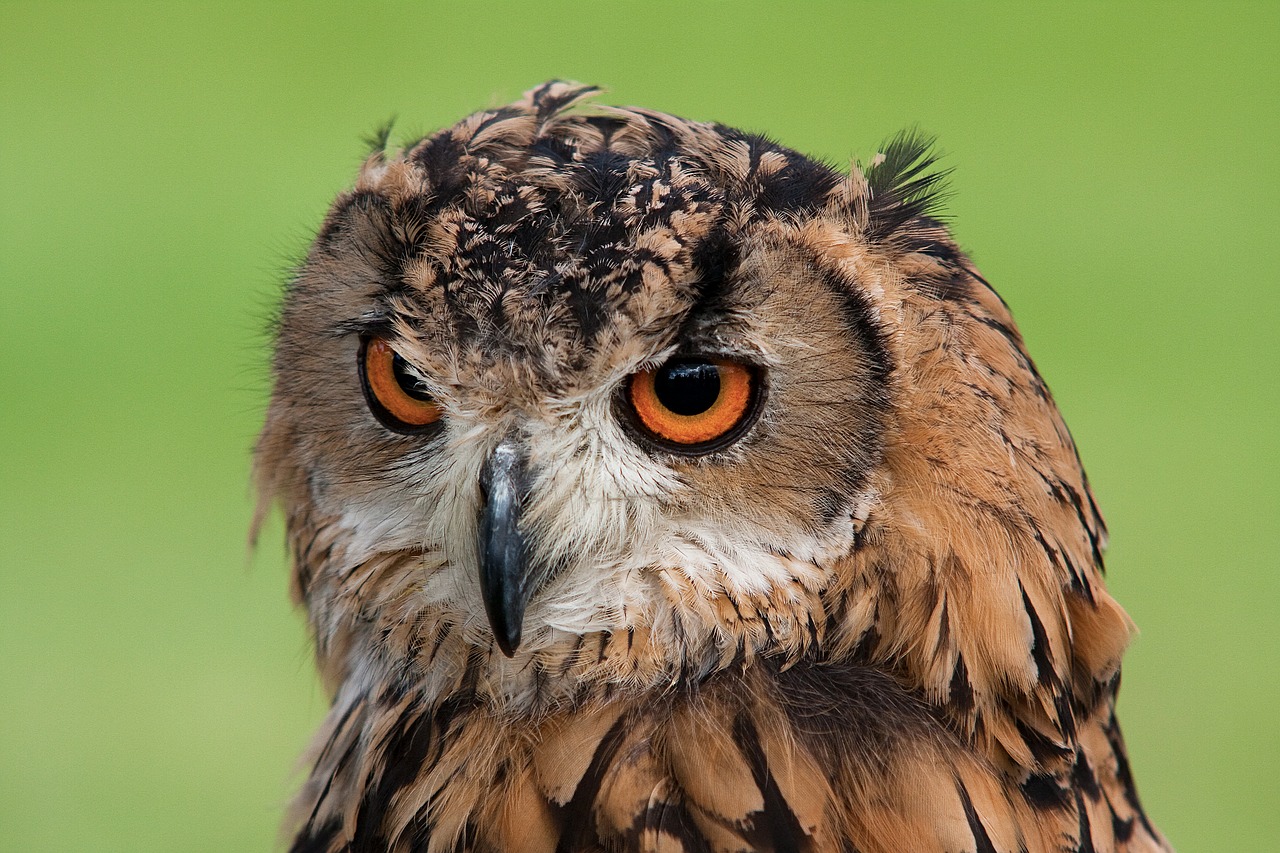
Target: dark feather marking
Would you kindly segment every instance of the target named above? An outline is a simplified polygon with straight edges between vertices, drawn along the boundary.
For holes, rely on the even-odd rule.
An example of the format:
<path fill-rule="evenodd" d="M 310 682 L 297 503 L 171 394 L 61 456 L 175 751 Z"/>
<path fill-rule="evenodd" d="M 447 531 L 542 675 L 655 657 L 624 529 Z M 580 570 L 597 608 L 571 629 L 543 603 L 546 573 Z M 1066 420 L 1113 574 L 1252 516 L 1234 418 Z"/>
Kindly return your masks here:
<path fill-rule="evenodd" d="M 414 708 L 401 715 L 387 735 L 384 755 L 395 757 L 393 761 L 383 762 L 383 774 L 375 780 L 369 779 L 356 816 L 355 833 L 351 848 L 352 853 L 373 852 L 385 849 L 389 839 L 385 837 L 383 824 L 389 807 L 399 791 L 418 779 L 424 767 L 437 763 L 445 745 L 443 735 L 457 716 L 472 708 L 475 703 L 474 692 L 463 690 L 446 700 L 432 713 L 420 708 Z M 424 839 L 429 837 L 431 827 L 424 825 L 418 828 Z"/>
<path fill-rule="evenodd" d="M 451 634 L 453 627 L 452 622 L 443 622 L 438 626 L 435 639 L 426 662 L 428 665 L 434 661 L 436 656 L 447 638 Z"/>
<path fill-rule="evenodd" d="M 1138 796 L 1118 722 L 1113 711 L 1104 729 L 1116 760 L 1116 777 L 1123 790 L 1125 800 L 1134 811 L 1143 826 L 1152 837 L 1158 837 L 1153 825 L 1149 822 Z"/>
<path fill-rule="evenodd" d="M 942 599 L 942 589 L 937 579 L 937 567 L 932 557 L 928 560 L 929 568 L 929 573 L 920 586 L 912 592 L 913 598 L 918 600 L 918 605 L 922 611 L 931 612 L 937 609 Z M 958 559 L 952 553 L 947 561 L 960 565 Z"/>
<path fill-rule="evenodd" d="M 632 157 L 607 149 L 589 153 L 573 171 L 574 186 L 588 204 L 597 203 L 604 205 L 605 209 L 613 205 L 625 192 L 630 182 L 627 173 L 629 165 L 634 161 Z M 618 238 L 625 236 L 625 232 L 617 234 Z"/>
<path fill-rule="evenodd" d="M 1070 696 L 1071 704 L 1077 719 L 1088 719 L 1094 716 L 1103 702 L 1109 700 L 1114 700 L 1117 685 L 1118 673 L 1109 678 L 1101 680 L 1086 676 L 1082 678 L 1078 677 L 1073 685 L 1074 689 Z"/>
<path fill-rule="evenodd" d="M 1091 585 L 1085 581 L 1083 573 L 1071 558 L 1068 552 L 1064 550 L 1060 555 L 1071 579 L 1070 586 L 1071 591 L 1083 598 L 1091 604 L 1095 603 Z"/>
<path fill-rule="evenodd" d="M 774 673 L 779 703 L 794 730 L 797 740 L 812 752 L 819 765 L 831 774 L 855 759 L 868 772 L 887 772 L 889 761 L 905 744 L 913 740 L 931 740 L 943 734 L 943 726 L 935 709 L 905 689 L 890 676 L 874 668 L 846 663 L 821 663 L 806 658 L 792 668 Z"/>
<path fill-rule="evenodd" d="M 326 760 L 335 741 L 341 734 L 352 716 L 356 711 L 364 709 L 368 694 L 361 694 L 360 698 L 350 703 L 333 729 L 334 735 L 326 744 L 317 758 L 316 763 L 322 763 Z"/>
<path fill-rule="evenodd" d="M 1006 713 L 1014 719 L 1016 729 L 1038 763 L 1048 765 L 1073 755 L 1073 750 L 1062 743 L 1052 740 L 1044 734 L 1030 727 L 1010 709 L 1006 708 Z"/>
<path fill-rule="evenodd" d="M 313 830 L 310 825 L 295 838 L 289 849 L 289 853 L 329 853 L 333 840 L 337 835 L 341 827 L 341 821 L 340 817 L 334 817 L 320 827 Z"/>
<path fill-rule="evenodd" d="M 1104 519 L 1089 486 L 1088 474 L 1082 471 L 1083 486 L 1084 494 L 1088 501 L 1091 514 L 1099 529 L 1095 532 L 1092 527 L 1088 527 L 1090 538 L 1094 545 L 1095 557 L 1099 570 L 1105 572 L 1101 550 L 1100 536 L 1096 534 L 1105 533 L 1106 528 Z M 1079 463 L 1079 455 L 1077 451 L 1077 460 Z"/>
<path fill-rule="evenodd" d="M 957 782 L 957 791 L 960 797 L 966 820 L 975 842 L 975 853 L 996 853 L 995 848 L 973 805 L 971 798 L 963 784 Z"/>
<path fill-rule="evenodd" d="M 829 638 L 844 627 L 848 616 L 849 597 L 848 593 L 842 592 L 828 600 L 827 596 L 823 595 L 824 633 Z"/>
<path fill-rule="evenodd" d="M 940 273 L 934 276 L 922 277 L 915 282 L 916 288 L 926 295 L 936 300 L 959 303 L 970 303 L 969 277 L 960 272 L 953 271 L 948 275 Z M 959 249 L 949 244 L 939 241 L 932 241 L 917 250 L 922 253 L 941 258 L 944 263 L 951 263 L 953 255 L 958 255 Z"/>
<path fill-rule="evenodd" d="M 683 802 L 675 802 L 669 799 L 665 799 L 650 806 L 637 818 L 635 823 L 628 833 L 631 838 L 631 844 L 626 849 L 640 849 L 639 839 L 645 831 L 654 831 L 678 842 L 685 853 L 712 853 L 707 841 L 698 829 Z"/>
<path fill-rule="evenodd" d="M 1007 302 L 1003 298 L 973 264 L 966 257 L 962 261 L 963 268 L 969 277 L 980 284 L 995 297 L 1006 310 L 1010 309 Z"/>
<path fill-rule="evenodd" d="M 407 714 L 399 719 L 388 736 L 385 754 L 394 757 L 394 761 L 383 762 L 382 776 L 367 786 L 357 813 L 351 849 L 352 853 L 385 849 L 389 840 L 384 833 L 383 823 L 392 798 L 403 787 L 413 782 L 421 772 L 434 739 L 431 714 L 420 713 L 410 718 Z"/>
<path fill-rule="evenodd" d="M 468 148 L 471 153 L 478 153 L 490 150 L 491 144 L 483 144 L 472 147 L 471 143 L 486 130 L 509 119 L 519 117 L 524 111 L 512 106 L 505 106 L 487 112 L 484 119 L 480 121 L 468 141 Z M 498 145 L 492 147 L 496 149 L 500 146 L 509 145 L 508 140 L 498 136 Z"/>
<path fill-rule="evenodd" d="M 733 729 L 734 739 L 751 770 L 753 779 L 763 798 L 763 811 L 752 815 L 753 828 L 763 831 L 763 840 L 768 839 L 772 853 L 799 853 L 810 848 L 809 840 L 782 794 L 768 767 L 767 760 L 754 725 L 746 715 L 740 715 L 735 719 Z"/>
<path fill-rule="evenodd" d="M 559 669 L 559 676 L 564 677 L 576 665 L 580 662 L 580 654 L 585 642 L 585 636 L 579 633 L 575 638 L 572 648 L 564 657 Z"/>
<path fill-rule="evenodd" d="M 767 615 L 760 619 L 760 623 L 765 633 L 767 640 L 767 647 L 771 647 L 775 645 L 776 637 L 770 620 Z"/>
<path fill-rule="evenodd" d="M 676 336 L 678 341 L 689 341 L 699 327 L 718 324 L 727 310 L 726 299 L 730 280 L 737 269 L 740 259 L 737 246 L 731 242 L 722 225 L 718 225 L 690 249 L 691 260 L 697 275 L 696 290 L 691 303 L 685 313 Z"/>
<path fill-rule="evenodd" d="M 1059 689 L 1053 696 L 1053 703 L 1058 719 L 1059 728 L 1065 741 L 1075 743 L 1077 736 L 1076 719 L 1074 715 L 1072 697 L 1068 691 Z"/>
<path fill-rule="evenodd" d="M 690 314 L 698 314 L 705 311 L 710 312 L 723 309 L 722 301 L 725 294 L 727 283 L 739 266 L 740 252 L 738 245 L 731 241 L 723 225 L 718 224 L 708 232 L 706 236 L 691 248 L 691 261 L 698 275 L 698 299 L 691 308 Z"/>
<path fill-rule="evenodd" d="M 1064 787 L 1055 775 L 1047 773 L 1032 773 L 1020 786 L 1023 795 L 1029 804 L 1038 809 L 1054 809 L 1065 808 L 1069 803 L 1070 790 Z"/>
<path fill-rule="evenodd" d="M 1059 550 L 1051 545 L 1041 532 L 1033 519 L 1028 515 L 1023 514 L 1023 523 L 1028 529 L 1050 563 L 1057 572 L 1056 574 L 1060 574 L 1063 566 L 1059 560 Z M 1072 583 L 1080 583 L 1080 578 L 1074 578 Z M 1025 589 L 1022 594 L 1025 598 Z M 1010 442 L 1006 440 L 1006 444 Z"/>
<path fill-rule="evenodd" d="M 820 634 L 818 626 L 814 620 L 812 613 L 809 613 L 806 617 L 806 630 L 810 639 L 811 647 L 817 647 L 820 641 Z M 740 638 L 740 644 L 745 640 Z"/>
<path fill-rule="evenodd" d="M 827 528 L 843 515 L 849 506 L 850 499 L 843 489 L 837 490 L 831 487 L 824 487 L 819 493 L 811 498 L 813 510 L 819 521 L 822 528 Z M 855 547 L 859 544 L 855 540 Z"/>
<path fill-rule="evenodd" d="M 601 115 L 583 116 L 582 122 L 599 130 L 604 140 L 604 147 L 608 149 L 614 135 L 620 130 L 627 126 L 627 122 L 619 117 Z"/>
<path fill-rule="evenodd" d="M 308 835 L 331 790 L 333 783 L 347 765 L 359 742 L 359 738 L 351 738 L 318 796 L 306 823 L 299 836 Z M 341 735 L 354 712 L 358 709 L 363 710 L 366 701 L 362 698 L 358 701 L 351 703 L 343 714 L 338 724 L 334 729 L 334 735 L 325 745 L 315 763 L 317 766 L 326 760 L 335 742 Z"/>
<path fill-rule="evenodd" d="M 755 200 L 757 206 L 773 213 L 802 214 L 811 212 L 821 207 L 829 195 L 841 182 L 841 176 L 829 166 L 798 154 L 761 137 L 754 137 L 770 150 L 782 153 L 787 157 L 787 163 L 775 173 L 760 182 L 760 191 Z"/>
<path fill-rule="evenodd" d="M 745 636 L 739 636 L 737 642 L 734 655 L 725 669 L 730 670 L 741 670 L 747 665 L 746 642 Z"/>
<path fill-rule="evenodd" d="M 588 85 L 579 85 L 567 87 L 558 94 L 553 94 L 553 87 L 570 82 L 555 78 L 536 88 L 531 95 L 531 100 L 537 112 L 538 119 L 544 122 L 563 111 L 580 99 L 602 91 L 599 87 Z"/>
<path fill-rule="evenodd" d="M 1023 347 L 1019 334 L 993 317 L 978 316 L 974 318 L 980 324 L 995 329 L 1010 342 L 1010 352 L 1033 381 L 1031 390 L 1039 397 L 1047 401 L 1049 398 L 1047 388 L 1034 363 Z"/>
<path fill-rule="evenodd" d="M 1075 788 L 1081 791 L 1093 801 L 1097 801 L 1101 793 L 1095 776 L 1082 750 L 1077 750 L 1076 760 L 1072 772 L 1072 780 Z"/>
<path fill-rule="evenodd" d="M 1061 682 L 1054 668 L 1046 630 L 1020 579 L 1018 585 L 1024 608 L 1032 629 L 1033 639 L 1030 651 L 1037 666 L 1039 683 L 1056 693 L 1061 687 Z"/>
<path fill-rule="evenodd" d="M 1131 839 L 1136 823 L 1133 817 L 1121 820 L 1116 811 L 1114 806 L 1111 802 L 1110 797 L 1103 790 L 1103 796 L 1111 815 L 1112 821 L 1112 828 L 1113 834 L 1116 840 L 1122 843 L 1126 843 Z"/>
<path fill-rule="evenodd" d="M 467 172 L 463 166 L 463 158 L 467 157 L 466 146 L 446 129 L 434 135 L 418 145 L 412 153 L 412 160 L 424 170 L 431 178 L 435 206 L 439 207 L 452 200 L 464 185 Z"/>
<path fill-rule="evenodd" d="M 961 716 L 966 716 L 972 712 L 974 707 L 974 696 L 973 689 L 967 674 L 967 668 L 962 654 L 957 654 L 957 660 L 949 686 L 948 701 L 955 712 Z"/>
<path fill-rule="evenodd" d="M 863 631 L 848 657 L 849 662 L 858 663 L 870 660 L 882 641 L 882 637 L 876 625 L 872 624 Z M 874 624 L 879 622 L 878 605 L 873 618 Z"/>
<path fill-rule="evenodd" d="M 982 325 L 992 329 L 999 333 L 1014 349 L 1021 350 L 1024 345 L 1022 338 L 1016 329 L 994 317 L 983 315 L 979 315 L 974 318 Z"/>
<path fill-rule="evenodd" d="M 950 630 L 949 603 L 944 593 L 942 601 L 939 622 L 938 635 L 935 644 L 935 654 L 950 646 Z"/>
<path fill-rule="evenodd" d="M 577 853 L 582 849 L 590 849 L 589 845 L 593 840 L 594 823 L 591 818 L 592 808 L 600 792 L 601 784 L 628 732 L 629 716 L 623 713 L 598 744 L 587 771 L 579 781 L 570 800 L 558 813 L 562 834 L 556 849 L 558 853 Z"/>
<path fill-rule="evenodd" d="M 1087 474 L 1084 478 L 1084 495 L 1088 501 L 1088 510 L 1086 511 L 1080 492 L 1068 484 L 1062 483 L 1085 533 L 1089 540 L 1094 563 L 1100 572 L 1105 573 L 1105 565 L 1102 550 L 1102 539 L 1105 534 L 1106 527 L 1088 485 Z M 1092 587 L 1085 583 L 1084 593 L 1090 604 L 1094 603 Z"/>
<path fill-rule="evenodd" d="M 887 343 L 866 297 L 855 282 L 849 281 L 833 270 L 827 270 L 823 281 L 833 293 L 839 296 L 842 316 L 845 324 L 869 360 L 874 387 L 868 391 L 868 398 L 879 401 L 884 392 L 883 387 L 894 367 Z M 812 255 L 811 262 L 818 268 L 822 269 L 822 259 Z"/>
<path fill-rule="evenodd" d="M 554 168 L 561 169 L 568 163 L 572 162 L 579 148 L 575 140 L 558 137 L 549 137 L 545 136 L 540 138 L 529 147 L 529 159 L 549 160 Z"/>
<path fill-rule="evenodd" d="M 1078 827 L 1079 837 L 1075 853 L 1096 853 L 1093 842 L 1092 831 L 1086 807 L 1080 791 L 1076 789 L 1075 798 L 1078 816 Z"/>
<path fill-rule="evenodd" d="M 926 214 L 918 217 L 913 244 L 914 251 L 936 258 L 944 266 L 944 272 L 936 278 L 919 282 L 920 286 L 935 298 L 946 301 L 964 301 L 971 304 L 971 277 L 964 263 L 965 257 L 950 235 L 945 223 Z"/>

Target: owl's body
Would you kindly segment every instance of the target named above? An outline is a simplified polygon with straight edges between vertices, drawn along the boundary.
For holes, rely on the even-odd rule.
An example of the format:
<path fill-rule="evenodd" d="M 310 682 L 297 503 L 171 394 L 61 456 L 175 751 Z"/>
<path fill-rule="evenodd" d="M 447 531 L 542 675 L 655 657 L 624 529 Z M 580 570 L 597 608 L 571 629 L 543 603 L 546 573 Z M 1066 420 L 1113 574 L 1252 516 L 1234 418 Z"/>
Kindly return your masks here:
<path fill-rule="evenodd" d="M 1121 657 L 1132 627 L 1101 581 L 1105 532 L 1069 434 L 1001 301 L 929 213 L 933 183 L 923 147 L 901 137 L 865 172 L 846 176 L 755 136 L 638 109 L 569 110 L 593 90 L 555 82 L 388 156 L 374 153 L 352 191 L 337 200 L 285 301 L 275 365 L 277 386 L 257 455 L 264 494 L 284 503 L 299 595 L 310 616 L 322 675 L 334 698 L 289 827 L 295 851 L 1035 851 L 1167 850 L 1140 807 L 1113 711 Z"/>

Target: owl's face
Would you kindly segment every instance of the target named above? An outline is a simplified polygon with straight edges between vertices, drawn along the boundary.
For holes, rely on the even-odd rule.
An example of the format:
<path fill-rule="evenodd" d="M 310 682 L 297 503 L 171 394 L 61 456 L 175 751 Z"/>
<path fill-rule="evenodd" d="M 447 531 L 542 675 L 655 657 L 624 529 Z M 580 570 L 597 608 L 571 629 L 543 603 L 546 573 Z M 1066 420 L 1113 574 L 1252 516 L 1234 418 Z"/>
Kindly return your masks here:
<path fill-rule="evenodd" d="M 473 117 L 389 157 L 378 151 L 366 162 L 355 189 L 337 200 L 286 298 L 275 359 L 276 387 L 258 456 L 264 491 L 286 506 L 298 592 L 307 604 L 329 682 L 397 676 L 447 685 L 480 669 L 494 695 L 529 699 L 558 674 L 569 683 L 651 686 L 757 654 L 795 656 L 838 629 L 850 644 L 872 638 L 890 655 L 943 655 L 933 666 L 944 681 L 964 652 L 916 649 L 913 634 L 938 623 L 939 585 L 926 574 L 980 546 L 1011 565 L 1047 542 L 1019 526 L 1036 500 L 1075 493 L 1071 538 L 1043 547 L 1096 553 L 1101 523 L 1082 531 L 1084 487 L 1071 444 L 1001 305 L 925 211 L 928 187 L 921 151 L 905 141 L 866 174 L 845 176 L 758 137 L 636 109 L 577 115 L 564 110 L 590 91 L 555 83 L 522 104 Z M 1067 486 L 1016 463 L 1014 444 L 1050 453 Z M 974 634 L 969 668 L 1008 669 Z M 1021 598 L 980 605 L 1025 621 Z M 898 602 L 911 585 L 924 590 L 917 612 Z M 945 521 L 946 536 L 931 531 L 926 512 Z M 899 549 L 891 568 L 877 547 Z M 956 595 L 980 589 L 971 578 Z"/>
<path fill-rule="evenodd" d="M 439 266 L 420 258 L 403 280 L 387 286 L 370 267 L 355 277 L 368 287 L 318 287 L 303 342 L 281 346 L 280 373 L 316 441 L 308 449 L 309 494 L 317 512 L 342 519 L 347 561 L 360 564 L 383 552 L 421 554 L 420 604 L 448 610 L 479 644 L 494 630 L 506 651 L 560 641 L 557 634 L 615 630 L 652 620 L 668 585 L 759 596 L 800 582 L 817 590 L 824 566 L 852 547 L 854 518 L 867 500 L 860 488 L 879 451 L 885 370 L 871 316 L 840 279 L 787 240 L 750 225 L 689 253 L 716 252 L 715 266 L 655 265 L 619 285 L 625 307 L 614 310 L 595 282 L 553 277 L 566 258 L 558 251 L 464 300 L 451 295 Z M 584 300 L 601 319 L 588 326 L 573 312 L 572 299 Z M 515 538 L 525 551 L 503 564 L 498 552 Z M 451 245 L 445 258 L 466 263 L 472 256 Z M 578 242 L 552 232 L 549 243 Z"/>
<path fill-rule="evenodd" d="M 302 449 L 313 510 L 343 526 L 345 560 L 354 566 L 386 552 L 421 555 L 419 605 L 447 611 L 477 644 L 494 634 L 506 652 L 562 641 L 561 635 L 620 630 L 652 621 L 672 590 L 727 589 L 746 597 L 821 586 L 823 567 L 851 547 L 866 474 L 878 459 L 888 357 L 870 309 L 847 275 L 797 239 L 749 186 L 715 186 L 696 162 L 674 155 L 639 152 L 581 164 L 559 163 L 550 178 L 543 163 L 477 165 L 475 183 L 422 225 L 411 253 L 402 243 L 408 212 L 372 202 L 366 188 L 339 205 L 290 296 L 277 361 L 280 389 L 296 431 L 314 436 Z M 407 163 L 369 166 L 361 183 L 385 188 L 405 179 Z M 816 172 L 814 190 L 828 190 L 835 179 L 802 160 Z M 762 151 L 785 174 L 788 151 Z M 499 566 L 501 549 L 514 542 L 524 551 Z"/>

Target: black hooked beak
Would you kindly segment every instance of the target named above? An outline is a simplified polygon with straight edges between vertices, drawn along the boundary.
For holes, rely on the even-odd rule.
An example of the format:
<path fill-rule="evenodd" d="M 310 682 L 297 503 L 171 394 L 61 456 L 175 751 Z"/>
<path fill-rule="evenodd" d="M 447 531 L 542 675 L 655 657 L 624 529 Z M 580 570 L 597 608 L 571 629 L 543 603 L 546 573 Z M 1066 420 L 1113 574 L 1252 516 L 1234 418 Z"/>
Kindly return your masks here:
<path fill-rule="evenodd" d="M 513 440 L 505 438 L 494 450 L 481 471 L 480 484 L 483 503 L 478 530 L 480 584 L 487 616 L 498 645 L 505 656 L 511 657 L 519 646 L 524 613 L 531 589 L 527 568 L 527 545 L 519 524 L 527 487 L 525 461 Z"/>

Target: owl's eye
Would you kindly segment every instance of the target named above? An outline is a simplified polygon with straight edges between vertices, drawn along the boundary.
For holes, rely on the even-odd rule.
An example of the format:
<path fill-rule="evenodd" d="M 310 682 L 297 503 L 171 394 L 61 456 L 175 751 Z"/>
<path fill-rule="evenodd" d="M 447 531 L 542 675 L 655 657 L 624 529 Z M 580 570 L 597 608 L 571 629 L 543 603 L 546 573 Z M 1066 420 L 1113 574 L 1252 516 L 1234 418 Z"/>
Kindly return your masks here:
<path fill-rule="evenodd" d="M 723 447 L 740 436 L 752 419 L 758 398 L 758 373 L 749 366 L 723 359 L 683 357 L 673 359 L 655 369 L 638 372 L 631 377 L 627 390 L 627 400 L 637 423 L 649 437 L 668 449 L 686 453 L 706 453 Z"/>
<path fill-rule="evenodd" d="M 360 372 L 362 385 L 368 405 L 373 413 L 384 426 L 396 432 L 411 434 L 422 432 L 441 418 L 442 409 L 425 390 L 409 369 L 407 362 L 382 338 L 364 338 L 360 353 Z"/>

